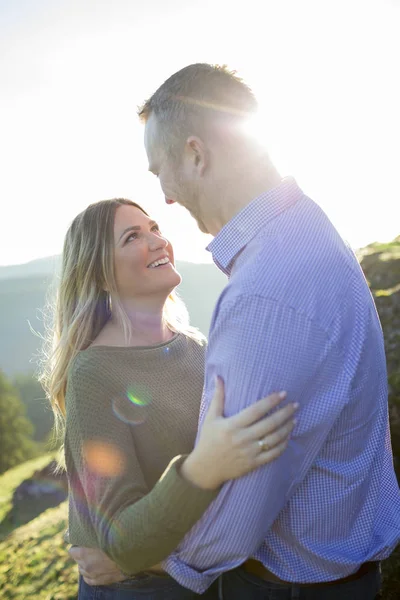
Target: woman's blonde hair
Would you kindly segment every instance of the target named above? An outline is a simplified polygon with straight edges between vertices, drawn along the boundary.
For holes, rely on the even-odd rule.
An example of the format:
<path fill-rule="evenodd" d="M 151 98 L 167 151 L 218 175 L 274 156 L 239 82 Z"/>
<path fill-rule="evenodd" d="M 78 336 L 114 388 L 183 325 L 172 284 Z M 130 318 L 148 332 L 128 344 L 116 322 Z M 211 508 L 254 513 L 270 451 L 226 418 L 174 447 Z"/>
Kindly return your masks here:
<path fill-rule="evenodd" d="M 55 417 L 55 430 L 58 435 L 63 432 L 65 416 L 65 400 L 68 372 L 71 365 L 78 352 L 87 348 L 98 335 L 111 315 L 111 311 L 116 312 L 123 326 L 126 343 L 129 344 L 131 333 L 131 324 L 122 306 L 118 301 L 114 272 L 114 219 L 117 208 L 122 205 L 128 205 L 137 208 L 147 215 L 143 208 L 130 200 L 117 198 L 93 203 L 74 219 L 67 232 L 64 243 L 60 278 L 55 300 L 50 306 L 51 321 L 45 341 L 42 368 L 39 379 L 50 401 Z M 164 321 L 173 332 L 181 332 L 202 344 L 205 340 L 204 336 L 195 328 L 189 325 L 188 313 L 182 300 L 174 292 L 169 295 L 164 307 Z M 111 296 L 114 302 L 111 307 Z"/>

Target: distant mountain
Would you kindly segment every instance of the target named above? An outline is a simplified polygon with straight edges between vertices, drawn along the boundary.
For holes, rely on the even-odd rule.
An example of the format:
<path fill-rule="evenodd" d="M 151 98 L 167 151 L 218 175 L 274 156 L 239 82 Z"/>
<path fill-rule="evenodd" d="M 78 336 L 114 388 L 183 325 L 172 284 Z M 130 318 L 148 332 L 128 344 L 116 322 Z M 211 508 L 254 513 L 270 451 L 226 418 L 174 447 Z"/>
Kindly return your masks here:
<path fill-rule="evenodd" d="M 53 256 L 21 265 L 0 267 L 0 368 L 8 375 L 35 370 L 37 355 L 42 344 L 40 337 L 44 332 L 43 312 L 46 302 L 46 295 L 50 294 L 56 280 L 55 276 L 60 260 L 60 256 Z M 184 279 L 178 289 L 179 294 L 185 302 L 191 318 L 191 323 L 207 335 L 214 305 L 226 282 L 225 276 L 212 264 L 200 264 L 177 261 L 177 269 Z M 33 334 L 34 329 L 38 335 Z"/>
<path fill-rule="evenodd" d="M 6 279 L 12 279 L 39 276 L 53 276 L 57 269 L 60 263 L 61 258 L 60 254 L 55 256 L 47 257 L 31 261 L 27 263 L 18 265 L 4 266 L 0 266 L 0 281 Z"/>

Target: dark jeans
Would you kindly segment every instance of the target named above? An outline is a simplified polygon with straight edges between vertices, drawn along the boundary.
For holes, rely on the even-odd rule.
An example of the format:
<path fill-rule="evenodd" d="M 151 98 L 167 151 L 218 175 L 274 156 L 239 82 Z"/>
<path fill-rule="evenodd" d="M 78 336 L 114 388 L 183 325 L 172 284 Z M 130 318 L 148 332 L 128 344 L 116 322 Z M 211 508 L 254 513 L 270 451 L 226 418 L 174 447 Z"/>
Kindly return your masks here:
<path fill-rule="evenodd" d="M 79 583 L 79 587 L 78 600 L 193 600 L 197 599 L 212 600 L 218 600 L 218 584 L 216 581 L 204 594 L 199 595 L 184 587 L 179 584 L 172 578 L 168 576 L 162 576 L 155 574 L 146 573 L 137 578 L 126 579 L 122 582 L 105 586 L 90 586 L 80 576 Z"/>
<path fill-rule="evenodd" d="M 378 567 L 356 580 L 345 583 L 321 587 L 301 587 L 268 582 L 256 576 L 246 572 L 243 568 L 237 568 L 222 575 L 222 600 L 340 600 L 375 600 L 380 588 L 380 571 Z"/>

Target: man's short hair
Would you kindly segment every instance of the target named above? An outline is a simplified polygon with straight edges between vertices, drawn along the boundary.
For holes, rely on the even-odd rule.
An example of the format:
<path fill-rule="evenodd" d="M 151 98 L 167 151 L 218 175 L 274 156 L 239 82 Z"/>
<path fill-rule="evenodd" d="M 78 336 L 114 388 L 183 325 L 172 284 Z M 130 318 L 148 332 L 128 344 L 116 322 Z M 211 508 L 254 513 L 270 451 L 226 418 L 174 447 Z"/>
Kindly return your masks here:
<path fill-rule="evenodd" d="M 145 103 L 138 110 L 139 118 L 145 123 L 152 113 L 159 123 L 164 140 L 171 151 L 179 140 L 185 139 L 189 135 L 200 135 L 205 133 L 208 125 L 215 124 L 217 120 L 228 123 L 232 121 L 239 121 L 252 115 L 257 111 L 257 101 L 252 91 L 235 72 L 230 70 L 224 65 L 220 66 L 201 63 L 187 66 L 169 77 Z"/>

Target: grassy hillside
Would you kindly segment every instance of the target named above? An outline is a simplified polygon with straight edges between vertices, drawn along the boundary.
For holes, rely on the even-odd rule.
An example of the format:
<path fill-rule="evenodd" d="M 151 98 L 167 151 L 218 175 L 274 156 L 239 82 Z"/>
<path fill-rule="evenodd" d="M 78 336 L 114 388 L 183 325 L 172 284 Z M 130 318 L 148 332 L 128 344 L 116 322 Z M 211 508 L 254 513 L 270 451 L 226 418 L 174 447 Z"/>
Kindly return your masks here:
<path fill-rule="evenodd" d="M 59 507 L 48 510 L 30 523 L 20 527 L 10 534 L 6 541 L 0 542 L 0 591 L 2 600 L 26 600 L 30 598 L 37 600 L 77 600 L 77 568 L 68 557 L 62 535 L 66 528 L 67 518 L 67 503 L 63 502 Z"/>
<path fill-rule="evenodd" d="M 7 518 L 10 510 L 13 491 L 25 479 L 31 476 L 35 470 L 43 468 L 51 459 L 53 455 L 46 455 L 34 460 L 30 461 L 3 474 L 0 478 L 0 594 L 1 600 L 26 600 L 30 598 L 37 600 L 77 600 L 77 568 L 68 557 L 63 539 L 63 534 L 67 526 L 67 502 L 63 502 L 57 508 L 49 509 L 33 520 L 14 529 Z"/>

